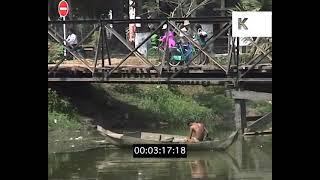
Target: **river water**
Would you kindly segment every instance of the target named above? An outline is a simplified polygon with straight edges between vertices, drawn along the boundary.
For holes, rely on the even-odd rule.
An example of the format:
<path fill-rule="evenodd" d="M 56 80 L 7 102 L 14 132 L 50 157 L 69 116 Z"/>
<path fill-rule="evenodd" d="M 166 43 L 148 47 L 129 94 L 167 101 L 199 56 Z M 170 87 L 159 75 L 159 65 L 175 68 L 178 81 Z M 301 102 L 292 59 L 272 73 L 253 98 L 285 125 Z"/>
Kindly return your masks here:
<path fill-rule="evenodd" d="M 151 179 L 158 180 L 172 180 L 179 179 L 183 180 L 194 179 L 256 179 L 260 180 L 265 179 L 272 179 L 272 135 L 266 136 L 239 137 L 237 141 L 225 152 L 212 152 L 208 151 L 194 152 L 188 152 L 188 158 L 176 159 L 141 159 L 133 158 L 130 150 L 122 150 L 115 148 L 99 148 L 81 152 L 48 154 L 48 179 L 52 180 L 73 179 L 81 179 L 94 180 L 98 179 L 115 180 L 147 180 Z"/>

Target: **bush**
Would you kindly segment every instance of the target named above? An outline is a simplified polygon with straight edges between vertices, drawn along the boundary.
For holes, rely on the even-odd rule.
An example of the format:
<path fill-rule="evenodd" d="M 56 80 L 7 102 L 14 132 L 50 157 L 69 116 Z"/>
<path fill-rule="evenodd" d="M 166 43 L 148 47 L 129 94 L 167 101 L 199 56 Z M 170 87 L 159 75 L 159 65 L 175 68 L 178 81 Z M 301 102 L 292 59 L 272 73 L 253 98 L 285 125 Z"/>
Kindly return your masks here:
<path fill-rule="evenodd" d="M 253 109 L 257 112 L 261 114 L 259 115 L 263 115 L 267 113 L 272 111 L 272 104 L 269 103 L 265 101 L 256 101 L 258 102 L 249 101 L 248 103 L 248 107 L 252 108 Z"/>
<path fill-rule="evenodd" d="M 60 43 L 50 42 L 48 45 L 48 63 L 53 63 L 58 60 L 61 60 L 63 58 L 63 54 L 64 50 L 63 45 L 59 44 Z"/>
<path fill-rule="evenodd" d="M 92 46 L 96 46 L 97 42 L 99 38 L 99 33 L 100 32 L 96 31 L 88 38 L 87 42 L 88 40 L 88 45 Z"/>
<path fill-rule="evenodd" d="M 214 86 L 209 86 L 205 87 L 206 91 L 209 91 L 206 93 L 211 93 L 213 95 L 224 95 L 226 90 L 226 88 L 222 86 L 216 86 L 212 85 Z"/>
<path fill-rule="evenodd" d="M 211 108 L 214 113 L 220 116 L 224 116 L 224 115 L 232 113 L 234 109 L 234 103 L 232 99 L 230 98 L 220 94 L 216 95 L 213 93 L 203 93 L 201 94 L 195 95 L 195 98 L 197 102 L 201 105 L 206 107 Z"/>
<path fill-rule="evenodd" d="M 128 84 L 130 85 L 115 85 L 113 89 L 114 90 L 119 93 L 126 94 L 134 94 L 138 93 L 138 87 L 136 85 L 132 85 Z"/>
<path fill-rule="evenodd" d="M 62 99 L 64 98 L 59 97 L 57 93 L 49 88 L 48 89 L 48 111 L 49 111 L 53 112 L 54 111 L 67 114 L 72 115 L 75 113 L 75 110 L 71 105 L 67 99 Z"/>
<path fill-rule="evenodd" d="M 64 98 L 59 97 L 57 93 L 49 88 L 48 89 L 48 128 L 50 129 L 54 127 L 65 128 L 77 128 L 81 125 L 75 108 L 71 106 L 71 105 L 67 99 L 62 99 Z"/>
<path fill-rule="evenodd" d="M 185 127 L 187 120 L 198 120 L 202 121 L 207 124 L 212 124 L 213 120 L 215 116 L 209 108 L 201 106 L 190 97 L 183 96 L 172 89 L 160 86 L 155 86 L 142 90 L 138 90 L 134 88 L 127 87 L 127 90 L 123 90 L 126 88 L 123 85 L 120 89 L 118 85 L 117 89 L 117 93 L 126 93 L 125 100 L 127 102 L 135 105 L 147 112 L 153 113 L 158 115 L 158 119 L 168 122 L 170 126 L 175 127 Z M 134 89 L 135 93 L 131 94 Z M 126 94 L 129 93 L 129 95 Z"/>
<path fill-rule="evenodd" d="M 81 125 L 75 117 L 76 116 L 71 116 L 68 114 L 60 113 L 53 111 L 52 112 L 48 112 L 48 128 L 49 130 L 55 128 L 55 127 L 67 129 L 78 129 L 82 126 Z"/>

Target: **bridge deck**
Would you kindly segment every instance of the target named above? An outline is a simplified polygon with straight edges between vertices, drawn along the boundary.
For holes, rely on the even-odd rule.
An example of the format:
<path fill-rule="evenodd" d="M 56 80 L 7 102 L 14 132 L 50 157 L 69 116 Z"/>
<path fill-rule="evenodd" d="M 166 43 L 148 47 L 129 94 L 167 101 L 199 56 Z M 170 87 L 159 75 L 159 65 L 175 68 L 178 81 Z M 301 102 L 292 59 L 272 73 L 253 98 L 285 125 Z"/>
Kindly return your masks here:
<path fill-rule="evenodd" d="M 165 66 L 167 65 L 163 66 L 162 71 L 172 72 L 176 72 L 182 69 L 184 70 L 188 70 L 188 73 L 221 73 L 225 74 L 221 69 L 216 66 L 212 65 L 191 65 L 187 66 L 181 65 L 175 67 L 167 66 Z M 113 72 L 118 73 L 142 73 L 140 74 L 147 73 L 156 73 L 158 72 L 154 69 L 153 69 L 151 65 L 122 65 Z M 67 72 L 65 71 L 74 72 L 80 72 L 85 73 L 90 71 L 85 65 L 79 64 L 62 64 L 55 70 L 52 71 L 57 72 Z M 264 73 L 268 73 L 272 72 L 272 66 L 269 64 L 260 64 L 255 66 L 252 70 L 252 72 Z M 112 69 L 118 65 L 106 65 L 103 67 L 96 67 L 96 71 L 98 72 L 107 71 Z M 244 65 L 240 67 L 240 71 L 245 71 L 249 69 L 252 65 Z M 55 64 L 48 64 L 48 71 L 49 71 L 55 67 Z M 235 66 L 231 66 L 231 68 L 235 73 L 236 71 Z M 161 66 L 155 66 L 159 71 L 160 67 Z M 94 68 L 93 64 L 92 66 L 88 66 L 91 68 Z M 225 69 L 227 69 L 227 66 L 224 66 Z M 180 72 L 183 73 L 187 73 L 185 72 Z"/>
<path fill-rule="evenodd" d="M 60 65 L 57 69 L 53 70 L 54 64 L 48 64 L 48 72 L 53 69 L 52 73 L 48 73 L 48 81 L 54 81 L 52 82 L 63 81 L 93 82 L 136 83 L 168 83 L 185 84 L 221 84 L 227 82 L 232 82 L 233 80 L 230 75 L 235 74 L 237 70 L 231 67 L 231 71 L 229 73 L 228 77 L 224 71 L 213 65 L 209 65 L 197 66 L 193 65 L 185 66 L 182 65 L 174 67 L 167 66 L 163 66 L 161 75 L 150 65 L 122 65 L 114 71 L 106 78 L 106 73 L 118 65 L 105 65 L 105 67 L 97 67 L 96 70 L 95 76 L 93 76 L 90 70 L 84 65 L 79 63 L 75 64 L 66 63 Z M 260 64 L 256 66 L 239 81 L 248 82 L 269 83 L 272 82 L 272 64 Z M 241 66 L 240 71 L 242 73 L 248 70 L 252 65 L 244 65 L 246 66 Z M 174 74 L 183 69 L 175 78 L 169 78 Z M 156 66 L 159 72 L 161 66 Z M 228 69 L 226 65 L 224 69 Z M 93 69 L 93 65 L 90 67 Z"/>

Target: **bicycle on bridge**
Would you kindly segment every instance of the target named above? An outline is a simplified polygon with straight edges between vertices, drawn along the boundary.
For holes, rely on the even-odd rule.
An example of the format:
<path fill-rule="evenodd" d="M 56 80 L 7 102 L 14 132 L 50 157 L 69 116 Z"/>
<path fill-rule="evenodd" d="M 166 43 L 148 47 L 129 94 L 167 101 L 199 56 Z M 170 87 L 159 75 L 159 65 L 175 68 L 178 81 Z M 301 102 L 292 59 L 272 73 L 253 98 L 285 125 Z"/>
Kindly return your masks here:
<path fill-rule="evenodd" d="M 187 63 L 198 53 L 199 49 L 193 46 L 190 42 L 184 43 L 180 41 L 176 43 L 171 44 L 171 47 L 168 46 L 169 50 L 169 57 L 167 61 L 170 66 L 177 66 L 181 64 L 185 64 Z M 147 50 L 147 59 L 151 60 L 154 64 L 156 66 L 157 66 L 161 65 L 165 52 L 164 42 L 160 40 L 157 34 L 153 34 L 151 37 L 151 46 L 152 47 Z M 202 65 L 206 64 L 208 59 L 206 55 L 201 52 L 200 53 L 192 62 L 193 65 Z M 206 43 L 205 41 L 201 41 L 200 37 L 196 34 L 193 38 L 201 47 L 205 47 Z"/>
<path fill-rule="evenodd" d="M 198 53 L 199 49 L 195 47 L 190 43 L 186 44 L 182 44 L 181 42 L 177 42 L 175 47 L 170 48 L 169 51 L 169 57 L 167 61 L 169 65 L 174 67 L 179 65 L 188 63 L 194 56 Z M 161 65 L 163 57 L 164 57 L 165 53 L 164 46 L 162 42 L 157 46 L 152 45 L 147 51 L 147 59 L 154 63 L 155 67 Z M 200 53 L 192 62 L 193 65 L 204 65 L 207 63 L 207 59 L 206 55 L 201 52 Z"/>

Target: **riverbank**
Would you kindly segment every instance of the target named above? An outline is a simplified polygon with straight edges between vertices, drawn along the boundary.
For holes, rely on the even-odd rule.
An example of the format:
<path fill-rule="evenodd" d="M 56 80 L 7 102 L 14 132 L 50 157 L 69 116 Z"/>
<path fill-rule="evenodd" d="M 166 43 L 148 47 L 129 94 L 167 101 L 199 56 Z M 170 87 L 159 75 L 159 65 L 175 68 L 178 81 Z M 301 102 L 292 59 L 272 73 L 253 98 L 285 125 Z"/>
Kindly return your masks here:
<path fill-rule="evenodd" d="M 153 132 L 174 129 L 178 132 L 187 132 L 186 122 L 189 120 L 200 120 L 206 124 L 212 137 L 222 133 L 226 134 L 234 129 L 233 113 L 234 107 L 233 100 L 229 97 L 225 96 L 225 91 L 224 87 L 182 86 L 152 85 L 97 84 L 79 83 L 67 83 L 65 84 L 51 84 L 48 93 L 48 147 L 50 152 L 80 151 L 105 145 L 102 141 L 104 138 L 97 133 L 95 129 L 95 125 L 99 125 L 107 129 L 152 131 Z M 253 102 L 248 104 L 248 114 L 255 115 L 259 115 L 271 109 L 271 105 L 265 102 L 259 103 Z"/>
<path fill-rule="evenodd" d="M 96 132 L 94 127 L 92 126 L 90 122 L 80 115 L 77 109 L 70 103 L 69 99 L 58 94 L 56 91 L 49 88 L 48 91 L 48 153 L 70 152 L 77 151 L 82 151 L 100 145 L 98 142 L 103 140 Z"/>

